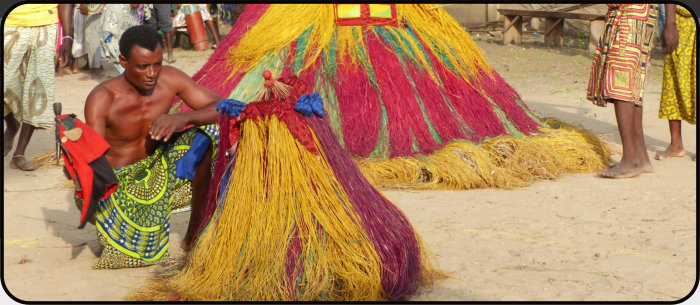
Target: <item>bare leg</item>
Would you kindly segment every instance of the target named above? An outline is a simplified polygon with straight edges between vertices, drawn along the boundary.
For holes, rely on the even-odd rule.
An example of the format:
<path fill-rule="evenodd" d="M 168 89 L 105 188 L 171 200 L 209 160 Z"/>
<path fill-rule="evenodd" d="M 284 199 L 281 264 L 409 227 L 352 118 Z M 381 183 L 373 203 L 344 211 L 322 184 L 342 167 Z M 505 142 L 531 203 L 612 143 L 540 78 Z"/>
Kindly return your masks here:
<path fill-rule="evenodd" d="M 8 155 L 12 149 L 15 137 L 21 125 L 17 119 L 16 119 L 12 113 L 10 113 L 4 117 L 5 122 L 7 127 L 5 129 L 3 138 L 4 142 L 4 156 Z"/>
<path fill-rule="evenodd" d="M 639 166 L 643 173 L 647 173 L 653 171 L 645 142 L 643 130 L 643 106 L 634 106 L 635 122 L 634 132 L 635 131 L 636 146 L 638 154 L 637 156 L 636 163 Z"/>
<path fill-rule="evenodd" d="M 218 28 L 214 22 L 212 21 L 214 20 L 206 20 L 205 22 L 211 33 L 215 41 L 215 46 L 219 44 L 220 40 L 219 34 L 218 32 Z"/>
<path fill-rule="evenodd" d="M 205 206 L 211 177 L 211 168 L 212 146 L 210 145 L 196 169 L 194 179 L 192 182 L 192 193 L 191 206 L 192 206 L 188 228 L 180 248 L 187 252 L 190 251 L 194 244 L 195 235 L 199 227 L 202 220 L 202 213 Z"/>
<path fill-rule="evenodd" d="M 31 125 L 26 123 L 22 123 L 22 125 L 19 136 L 17 147 L 11 161 L 10 166 L 14 168 L 20 169 L 26 171 L 32 171 L 37 169 L 38 167 L 27 160 L 24 156 L 26 148 L 33 133 L 35 127 Z"/>
<path fill-rule="evenodd" d="M 173 54 L 173 38 L 175 29 L 173 29 L 173 31 L 164 33 L 166 43 L 165 50 L 166 48 L 168 58 L 167 59 L 168 63 L 174 63 L 176 60 Z"/>
<path fill-rule="evenodd" d="M 73 74 L 77 74 L 79 71 L 79 67 L 78 58 L 74 58 L 72 63 L 71 66 L 72 70 L 71 68 Z"/>
<path fill-rule="evenodd" d="M 627 178 L 636 176 L 642 173 L 652 171 L 651 165 L 646 150 L 643 135 L 641 116 L 643 109 L 630 102 L 618 101 L 614 101 L 615 110 L 618 127 L 622 141 L 623 151 L 623 156 L 621 161 L 617 164 L 599 173 L 599 176 L 607 178 Z"/>
<path fill-rule="evenodd" d="M 671 142 L 665 151 L 656 153 L 655 159 L 660 160 L 664 160 L 673 157 L 685 157 L 685 152 L 684 147 L 682 142 L 681 129 L 681 120 L 669 120 L 669 125 L 671 137 Z"/>

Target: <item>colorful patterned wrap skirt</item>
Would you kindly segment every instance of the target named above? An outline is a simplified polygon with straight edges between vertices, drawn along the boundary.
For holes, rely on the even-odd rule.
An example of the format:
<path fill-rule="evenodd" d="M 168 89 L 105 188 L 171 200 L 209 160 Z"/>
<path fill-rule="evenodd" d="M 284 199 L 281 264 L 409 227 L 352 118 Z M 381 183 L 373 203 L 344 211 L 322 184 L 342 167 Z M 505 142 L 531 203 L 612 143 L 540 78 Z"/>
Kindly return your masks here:
<path fill-rule="evenodd" d="M 114 169 L 120 187 L 108 198 L 99 203 L 95 215 L 98 239 L 104 250 L 94 269 L 110 269 L 145 266 L 167 261 L 169 257 L 168 253 L 170 218 L 172 211 L 189 206 L 192 193 L 190 180 L 177 177 L 175 163 L 188 151 L 196 132 L 203 132 L 212 139 L 212 143 L 218 143 L 218 127 L 214 124 L 187 129 L 175 139 L 156 149 L 156 151 L 145 159 L 131 165 Z"/>
<path fill-rule="evenodd" d="M 587 99 L 599 106 L 605 106 L 609 100 L 616 100 L 632 102 L 636 105 L 642 106 L 644 86 L 648 61 L 650 54 L 656 21 L 658 17 L 658 4 L 625 4 L 609 6 L 604 29 L 594 56 L 587 92 Z"/>

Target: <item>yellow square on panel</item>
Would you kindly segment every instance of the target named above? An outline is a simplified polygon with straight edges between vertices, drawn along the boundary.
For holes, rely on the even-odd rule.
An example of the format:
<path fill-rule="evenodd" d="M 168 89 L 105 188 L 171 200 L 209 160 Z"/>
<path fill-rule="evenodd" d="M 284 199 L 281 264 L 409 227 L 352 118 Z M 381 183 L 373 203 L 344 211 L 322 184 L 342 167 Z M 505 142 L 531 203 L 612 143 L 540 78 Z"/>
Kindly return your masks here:
<path fill-rule="evenodd" d="M 371 4 L 369 5 L 370 11 L 370 17 L 383 18 L 392 18 L 391 5 L 385 4 Z"/>
<path fill-rule="evenodd" d="M 622 89 L 627 89 L 631 88 L 631 71 L 627 69 L 614 69 L 613 80 L 613 85 L 615 88 Z"/>
<path fill-rule="evenodd" d="M 338 18 L 357 18 L 361 17 L 361 5 L 359 4 L 338 4 L 337 7 Z"/>

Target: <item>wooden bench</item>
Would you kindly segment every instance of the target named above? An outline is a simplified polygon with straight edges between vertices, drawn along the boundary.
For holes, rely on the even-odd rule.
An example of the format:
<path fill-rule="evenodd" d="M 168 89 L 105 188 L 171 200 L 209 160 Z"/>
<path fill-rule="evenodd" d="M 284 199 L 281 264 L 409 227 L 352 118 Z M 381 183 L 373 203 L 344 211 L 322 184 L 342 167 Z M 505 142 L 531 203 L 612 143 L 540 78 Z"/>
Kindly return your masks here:
<path fill-rule="evenodd" d="M 528 10 L 506 9 L 498 9 L 498 12 L 504 16 L 504 27 L 503 31 L 504 39 L 504 44 L 508 44 L 512 42 L 516 44 L 522 44 L 522 25 L 523 17 L 545 18 L 545 24 L 544 41 L 546 45 L 563 46 L 563 36 L 564 20 L 569 19 L 590 20 L 589 33 L 589 42 L 588 44 L 589 50 L 594 50 L 597 46 L 598 40 L 603 31 L 605 16 L 593 14 L 564 12 Z"/>

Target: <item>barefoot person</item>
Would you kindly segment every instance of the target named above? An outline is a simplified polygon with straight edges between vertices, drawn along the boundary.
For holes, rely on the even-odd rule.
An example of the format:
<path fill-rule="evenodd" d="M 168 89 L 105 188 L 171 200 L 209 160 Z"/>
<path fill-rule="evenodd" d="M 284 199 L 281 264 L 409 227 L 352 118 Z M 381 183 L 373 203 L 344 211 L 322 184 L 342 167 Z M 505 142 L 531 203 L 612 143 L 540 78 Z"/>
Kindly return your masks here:
<path fill-rule="evenodd" d="M 171 210 L 189 204 L 191 195 L 192 211 L 188 232 L 182 245 L 185 250 L 189 249 L 193 233 L 199 225 L 200 204 L 204 202 L 209 185 L 212 153 L 211 140 L 215 140 L 218 131 L 214 124 L 218 115 L 215 107 L 223 98 L 212 91 L 197 84 L 184 72 L 169 66 L 162 66 L 163 56 L 162 36 L 149 26 L 140 25 L 126 29 L 120 40 L 120 62 L 125 71 L 121 75 L 101 83 L 89 94 L 85 106 L 86 123 L 96 130 L 111 146 L 105 156 L 112 167 L 119 182 L 119 188 L 108 198 L 99 203 L 95 215 L 98 238 L 104 249 L 100 259 L 95 268 L 118 268 L 151 265 L 168 259 L 168 233 Z M 177 95 L 195 111 L 168 115 L 171 104 Z M 203 146 L 199 144 L 200 158 L 189 164 L 182 162 L 201 136 L 207 139 Z M 181 171 L 189 168 L 190 178 L 182 178 Z M 180 132 L 187 124 L 197 126 Z"/>
<path fill-rule="evenodd" d="M 661 35 L 664 49 L 666 54 L 664 65 L 662 92 L 659 110 L 659 118 L 669 120 L 669 125 L 671 136 L 671 142 L 665 151 L 657 152 L 655 158 L 660 161 L 673 157 L 684 157 L 686 153 L 682 142 L 681 125 L 682 120 L 694 125 L 696 121 L 696 39 L 696 27 L 694 17 L 686 8 L 672 4 L 664 4 L 666 14 L 665 25 Z"/>
<path fill-rule="evenodd" d="M 167 63 L 174 63 L 176 60 L 173 53 L 173 30 L 171 4 L 151 4 L 152 6 L 150 16 L 144 20 L 144 24 L 149 26 L 156 30 L 162 31 L 165 39 L 165 43 L 164 47 L 167 54 Z"/>
<path fill-rule="evenodd" d="M 66 67 L 71 61 L 73 4 L 25 4 L 14 8 L 6 17 L 3 29 L 4 35 L 4 118 L 6 125 L 4 133 L 4 157 L 12 150 L 15 137 L 19 131 L 18 142 L 10 163 L 10 167 L 28 171 L 36 170 L 37 166 L 25 159 L 25 151 L 35 129 L 48 129 L 52 127 L 54 118 L 53 110 L 55 78 L 54 61 L 57 39 L 57 24 L 60 18 L 63 36 L 60 38 L 63 42 L 59 50 L 59 69 Z"/>
<path fill-rule="evenodd" d="M 605 29 L 601 36 L 594 58 L 587 91 L 587 98 L 599 106 L 605 106 L 609 103 L 613 103 L 619 131 L 622 140 L 623 154 L 621 161 L 617 164 L 601 172 L 599 176 L 607 178 L 627 178 L 653 171 L 646 148 L 642 124 L 644 83 L 654 30 L 658 14 L 658 6 L 654 4 L 608 4 L 608 10 Z"/>

